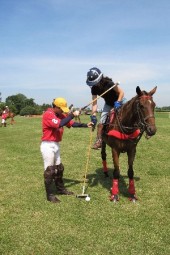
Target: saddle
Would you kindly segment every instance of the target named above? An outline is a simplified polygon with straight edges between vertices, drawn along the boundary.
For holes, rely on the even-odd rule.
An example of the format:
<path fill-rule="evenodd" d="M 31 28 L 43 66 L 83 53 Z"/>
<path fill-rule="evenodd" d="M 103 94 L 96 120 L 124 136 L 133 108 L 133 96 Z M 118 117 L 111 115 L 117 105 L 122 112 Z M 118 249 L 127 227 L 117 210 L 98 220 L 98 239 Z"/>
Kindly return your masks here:
<path fill-rule="evenodd" d="M 108 136 L 112 136 L 121 140 L 136 139 L 140 134 L 140 129 L 135 130 L 135 131 L 130 134 L 126 134 L 114 129 L 110 130 L 108 130 L 109 126 L 109 124 L 112 124 L 116 114 L 113 108 L 108 114 L 107 117 L 105 124 L 105 128 L 106 127 L 104 131 Z"/>

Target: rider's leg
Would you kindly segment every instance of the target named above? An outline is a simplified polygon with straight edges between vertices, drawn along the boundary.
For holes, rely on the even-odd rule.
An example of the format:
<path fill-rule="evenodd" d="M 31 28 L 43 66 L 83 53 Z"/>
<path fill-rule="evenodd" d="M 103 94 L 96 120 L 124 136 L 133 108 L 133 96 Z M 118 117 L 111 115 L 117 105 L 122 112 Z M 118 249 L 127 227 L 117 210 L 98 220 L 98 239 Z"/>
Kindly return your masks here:
<path fill-rule="evenodd" d="M 55 163 L 58 162 L 59 162 L 60 164 L 59 149 L 59 144 L 54 142 L 49 142 L 43 141 L 41 144 L 40 148 L 42 155 L 44 163 L 44 182 L 47 199 L 49 202 L 57 203 L 61 201 L 54 195 L 53 189 L 53 185 L 54 177 L 56 173 Z M 58 161 L 57 161 L 56 156 L 58 159 Z"/>
<path fill-rule="evenodd" d="M 106 121 L 108 113 L 108 112 L 113 108 L 105 103 L 104 107 L 103 108 L 103 109 L 99 123 L 97 127 L 97 136 L 96 141 L 92 147 L 94 149 L 100 149 L 102 144 L 102 133 L 104 124 Z"/>
<path fill-rule="evenodd" d="M 64 170 L 64 166 L 61 162 L 60 164 L 55 166 L 56 170 L 55 172 L 54 179 L 57 190 L 59 194 L 68 195 L 73 195 L 74 193 L 70 191 L 67 190 L 64 184 L 63 175 Z"/>
<path fill-rule="evenodd" d="M 53 190 L 53 181 L 55 173 L 55 169 L 54 166 L 48 166 L 46 170 L 44 172 L 44 183 L 46 192 L 47 200 L 53 203 L 57 203 L 61 201 L 54 195 Z"/>
<path fill-rule="evenodd" d="M 102 134 L 103 124 L 101 123 L 100 122 L 97 126 L 97 136 L 96 141 L 92 147 L 94 149 L 100 149 L 102 144 Z"/>

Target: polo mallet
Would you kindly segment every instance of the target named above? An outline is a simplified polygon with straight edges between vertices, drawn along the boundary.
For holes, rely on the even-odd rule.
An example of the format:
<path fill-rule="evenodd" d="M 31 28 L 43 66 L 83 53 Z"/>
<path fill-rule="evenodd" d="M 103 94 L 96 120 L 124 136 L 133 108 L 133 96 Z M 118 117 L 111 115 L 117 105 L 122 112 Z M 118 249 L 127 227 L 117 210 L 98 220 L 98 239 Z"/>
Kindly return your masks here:
<path fill-rule="evenodd" d="M 84 178 L 83 185 L 82 194 L 76 195 L 77 198 L 86 198 L 90 196 L 87 194 L 85 194 L 86 187 L 84 186 L 86 186 L 87 178 L 88 164 L 89 166 L 90 155 L 92 140 L 92 129 L 91 127 L 90 135 L 90 139 L 88 151 L 88 155 L 86 165 Z"/>
<path fill-rule="evenodd" d="M 111 87 L 100 95 L 98 96 L 88 104 L 80 109 L 80 111 L 84 110 L 85 109 L 92 104 L 97 100 L 103 96 L 105 94 L 116 86 L 120 84 L 118 82 L 116 83 Z"/>
<path fill-rule="evenodd" d="M 85 184 L 87 181 L 87 172 L 90 158 L 90 154 L 92 141 L 92 133 L 94 130 L 93 126 L 91 129 L 90 136 L 90 140 L 88 152 L 88 156 L 86 164 L 86 169 L 84 177 L 83 187 L 82 194 L 76 195 L 77 198 L 86 198 L 90 196 L 87 194 L 85 194 Z M 98 96 L 88 104 L 80 109 L 81 112 L 83 110 L 92 104 L 98 99 L 100 98 L 109 91 L 116 86 L 120 84 L 119 83 L 115 83 L 114 85 L 100 95 Z"/>

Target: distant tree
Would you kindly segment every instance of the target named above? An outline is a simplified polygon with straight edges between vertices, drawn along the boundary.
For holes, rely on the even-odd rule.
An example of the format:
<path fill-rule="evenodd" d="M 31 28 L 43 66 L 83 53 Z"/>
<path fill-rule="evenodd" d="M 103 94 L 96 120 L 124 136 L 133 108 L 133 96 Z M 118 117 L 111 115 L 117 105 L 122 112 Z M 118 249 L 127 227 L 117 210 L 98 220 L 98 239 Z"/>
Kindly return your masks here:
<path fill-rule="evenodd" d="M 17 111 L 17 114 L 19 114 L 22 108 L 25 107 L 24 101 L 27 99 L 25 95 L 21 94 L 17 94 L 17 95 L 10 96 L 6 98 L 6 104 L 9 105 L 14 105 Z"/>
<path fill-rule="evenodd" d="M 169 112 L 170 110 L 170 106 L 166 106 L 162 107 L 157 107 L 154 109 L 158 112 L 162 112 L 160 111 L 164 112 L 168 112 L 167 111 Z"/>
<path fill-rule="evenodd" d="M 29 115 L 37 115 L 37 111 L 35 107 L 29 106 L 24 107 L 20 112 L 21 117 L 22 116 Z"/>
<path fill-rule="evenodd" d="M 36 106 L 36 103 L 35 103 L 33 98 L 29 98 L 31 99 L 26 98 L 24 101 L 25 106 Z"/>
<path fill-rule="evenodd" d="M 42 112 L 51 107 L 51 105 L 49 104 L 43 104 L 41 107 Z"/>
<path fill-rule="evenodd" d="M 25 95 L 21 94 L 15 94 L 17 95 L 13 95 L 6 98 L 6 104 L 11 107 L 12 105 L 15 106 L 16 112 L 16 114 L 20 114 L 20 111 L 27 106 L 35 107 L 36 105 L 36 103 L 35 103 L 33 98 L 28 99 Z"/>
<path fill-rule="evenodd" d="M 3 108 L 5 107 L 5 103 L 1 102 L 0 103 L 0 117 L 2 114 Z"/>

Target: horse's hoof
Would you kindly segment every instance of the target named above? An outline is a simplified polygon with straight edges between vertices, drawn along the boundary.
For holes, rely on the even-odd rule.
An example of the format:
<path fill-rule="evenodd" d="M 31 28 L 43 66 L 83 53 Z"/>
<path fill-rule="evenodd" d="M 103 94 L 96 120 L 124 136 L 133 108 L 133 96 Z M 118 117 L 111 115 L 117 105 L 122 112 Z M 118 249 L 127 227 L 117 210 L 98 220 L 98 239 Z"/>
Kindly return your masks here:
<path fill-rule="evenodd" d="M 136 203 L 136 202 L 138 199 L 134 193 L 133 196 L 132 194 L 129 198 L 129 202 L 130 201 L 134 203 Z"/>
<path fill-rule="evenodd" d="M 110 201 L 115 203 L 119 201 L 119 199 L 118 195 L 111 195 L 110 197 Z"/>

